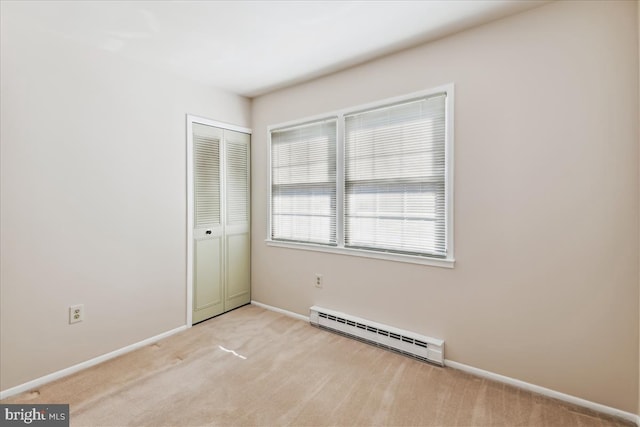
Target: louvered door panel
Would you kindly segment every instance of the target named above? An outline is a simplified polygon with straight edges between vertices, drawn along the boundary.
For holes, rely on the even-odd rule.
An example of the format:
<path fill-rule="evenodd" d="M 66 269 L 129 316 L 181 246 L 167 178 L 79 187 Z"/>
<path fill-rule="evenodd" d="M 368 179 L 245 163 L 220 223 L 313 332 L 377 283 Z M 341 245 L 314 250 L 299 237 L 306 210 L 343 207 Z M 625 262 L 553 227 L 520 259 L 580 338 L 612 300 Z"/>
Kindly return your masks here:
<path fill-rule="evenodd" d="M 219 128 L 193 123 L 194 187 L 194 272 L 193 295 L 193 323 L 198 322 L 219 314 L 224 311 L 224 292 L 223 255 L 224 245 L 221 209 L 222 202 L 221 195 L 222 188 L 221 171 L 221 154 L 223 135 L 223 131 Z"/>
<path fill-rule="evenodd" d="M 224 135 L 226 183 L 225 190 L 226 219 L 225 223 L 226 279 L 226 287 L 225 310 L 230 310 L 250 302 L 250 269 L 249 208 L 250 192 L 249 169 L 249 151 L 250 135 L 243 133 L 225 130 Z"/>

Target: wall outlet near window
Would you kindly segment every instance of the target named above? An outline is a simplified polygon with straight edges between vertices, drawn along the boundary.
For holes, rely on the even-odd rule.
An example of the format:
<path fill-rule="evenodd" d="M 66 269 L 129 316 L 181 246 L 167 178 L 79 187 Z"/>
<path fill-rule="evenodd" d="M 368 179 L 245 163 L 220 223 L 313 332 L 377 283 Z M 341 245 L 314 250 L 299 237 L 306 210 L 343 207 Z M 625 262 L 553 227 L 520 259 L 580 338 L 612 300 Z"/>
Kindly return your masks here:
<path fill-rule="evenodd" d="M 77 323 L 83 321 L 84 319 L 84 307 L 83 303 L 78 305 L 74 305 L 69 307 L 69 324 Z"/>
<path fill-rule="evenodd" d="M 323 286 L 323 275 L 321 274 L 317 274 L 316 272 L 315 277 L 315 287 L 318 288 L 322 288 Z"/>

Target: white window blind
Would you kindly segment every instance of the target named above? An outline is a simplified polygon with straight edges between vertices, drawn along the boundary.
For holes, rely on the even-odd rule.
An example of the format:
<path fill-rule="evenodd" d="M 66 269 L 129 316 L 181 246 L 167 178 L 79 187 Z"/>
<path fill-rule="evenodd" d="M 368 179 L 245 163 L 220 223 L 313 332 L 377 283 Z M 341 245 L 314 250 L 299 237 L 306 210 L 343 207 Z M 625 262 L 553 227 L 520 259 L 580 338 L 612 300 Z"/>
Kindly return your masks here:
<path fill-rule="evenodd" d="M 336 245 L 336 141 L 337 121 L 335 118 L 271 131 L 271 239 L 287 241 L 316 243 L 328 245 Z"/>
<path fill-rule="evenodd" d="M 344 209 L 345 247 L 443 257 L 447 255 L 446 227 L 445 166 L 445 93 L 361 112 L 345 115 L 345 204 Z"/>

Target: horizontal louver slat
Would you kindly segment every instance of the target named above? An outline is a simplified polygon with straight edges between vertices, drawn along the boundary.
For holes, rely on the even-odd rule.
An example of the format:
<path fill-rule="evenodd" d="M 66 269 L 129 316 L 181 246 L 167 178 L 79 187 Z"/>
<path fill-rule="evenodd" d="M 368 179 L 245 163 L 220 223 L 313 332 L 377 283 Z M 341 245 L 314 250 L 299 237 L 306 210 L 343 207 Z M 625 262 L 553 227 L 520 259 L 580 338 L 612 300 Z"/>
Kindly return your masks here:
<path fill-rule="evenodd" d="M 227 218 L 226 220 L 228 224 L 243 224 L 249 222 L 249 199 L 248 158 L 248 145 L 246 144 L 227 141 L 226 148 L 227 166 Z"/>
<path fill-rule="evenodd" d="M 195 220 L 195 226 L 200 227 L 216 225 L 220 224 L 220 139 L 209 136 L 203 136 L 195 134 L 194 137 L 194 155 L 195 159 L 194 174 Z M 194 125 L 194 131 L 198 130 Z"/>

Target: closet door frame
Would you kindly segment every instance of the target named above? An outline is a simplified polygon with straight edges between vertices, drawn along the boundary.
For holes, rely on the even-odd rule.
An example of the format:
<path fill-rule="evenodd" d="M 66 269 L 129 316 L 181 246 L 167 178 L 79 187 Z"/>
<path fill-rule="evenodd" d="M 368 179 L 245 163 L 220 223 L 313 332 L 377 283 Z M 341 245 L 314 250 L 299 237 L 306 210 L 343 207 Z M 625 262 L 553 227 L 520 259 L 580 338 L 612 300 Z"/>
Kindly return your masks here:
<path fill-rule="evenodd" d="M 195 199 L 194 192 L 194 156 L 193 133 L 193 124 L 196 123 L 219 128 L 243 133 L 251 135 L 252 129 L 188 114 L 186 117 L 186 132 L 187 148 L 186 153 L 187 165 L 187 230 L 187 234 L 186 251 L 187 255 L 186 276 L 186 325 L 189 329 L 192 325 L 193 313 L 194 249 L 194 203 Z M 221 208 L 222 223 L 223 225 L 226 215 Z M 221 162 L 227 162 L 222 154 L 224 153 L 224 147 L 221 155 Z M 220 169 L 225 170 L 226 165 L 222 164 Z"/>

